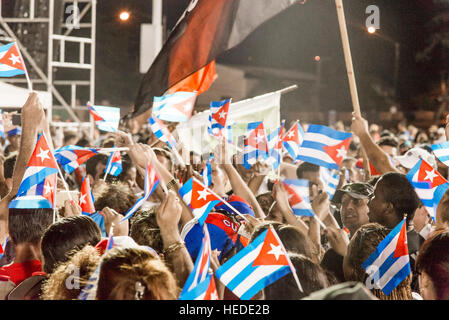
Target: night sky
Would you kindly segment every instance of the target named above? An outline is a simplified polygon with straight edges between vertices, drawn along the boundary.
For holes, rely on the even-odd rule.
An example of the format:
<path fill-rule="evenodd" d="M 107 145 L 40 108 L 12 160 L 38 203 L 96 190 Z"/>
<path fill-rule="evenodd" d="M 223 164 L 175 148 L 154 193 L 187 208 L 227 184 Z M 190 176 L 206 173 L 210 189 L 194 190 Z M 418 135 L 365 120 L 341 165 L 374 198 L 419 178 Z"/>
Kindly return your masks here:
<path fill-rule="evenodd" d="M 388 110 L 390 105 L 373 94 L 372 83 L 380 83 L 384 87 L 393 87 L 394 54 L 394 44 L 377 36 L 369 35 L 364 28 L 367 16 L 364 9 L 369 5 L 377 5 L 380 10 L 380 28 L 377 32 L 399 42 L 401 46 L 398 87 L 399 91 L 399 104 L 403 110 L 411 110 L 428 107 L 417 102 L 417 97 L 424 94 L 439 82 L 441 67 L 436 59 L 420 62 L 416 61 L 416 54 L 426 46 L 429 36 L 428 22 L 436 10 L 432 0 L 415 1 L 405 0 L 345 0 L 344 3 L 354 67 L 362 110 L 371 109 Z M 298 4 L 283 12 L 260 27 L 238 46 L 225 53 L 217 59 L 217 63 L 232 64 L 243 64 L 291 69 L 315 73 L 314 57 L 318 55 L 330 59 L 322 62 L 323 86 L 320 90 L 322 110 L 334 109 L 341 111 L 351 110 L 351 101 L 335 5 L 334 0 L 308 0 L 304 5 Z M 131 105 L 135 99 L 142 75 L 138 73 L 139 62 L 140 22 L 151 22 L 151 1 L 99 0 L 98 5 L 97 54 L 97 100 L 107 99 L 113 104 Z M 168 31 L 172 28 L 185 8 L 189 1 L 183 0 L 164 0 L 164 12 Z M 132 16 L 129 22 L 120 23 L 117 18 L 119 12 L 124 9 L 130 10 Z"/>

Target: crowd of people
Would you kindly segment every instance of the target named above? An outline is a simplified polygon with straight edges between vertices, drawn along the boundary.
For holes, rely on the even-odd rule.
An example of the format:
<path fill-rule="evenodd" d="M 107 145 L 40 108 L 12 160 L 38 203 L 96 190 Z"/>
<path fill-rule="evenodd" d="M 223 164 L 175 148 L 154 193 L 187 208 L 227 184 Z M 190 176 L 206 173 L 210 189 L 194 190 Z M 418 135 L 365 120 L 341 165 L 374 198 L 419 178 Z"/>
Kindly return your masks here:
<path fill-rule="evenodd" d="M 63 130 L 50 126 L 36 94 L 31 93 L 21 112 L 21 126 L 5 132 L 0 165 L 0 239 L 4 252 L 0 260 L 0 299 L 17 300 L 41 299 L 46 300 L 77 300 L 86 290 L 96 300 L 177 300 L 193 268 L 201 242 L 191 225 L 194 216 L 179 194 L 180 187 L 193 176 L 202 180 L 201 171 L 211 156 L 189 152 L 190 161 L 182 166 L 169 147 L 145 127 L 138 130 L 123 124 L 117 133 L 96 132 L 94 138 L 79 131 Z M 405 175 L 421 159 L 426 159 L 444 178 L 449 178 L 448 167 L 437 159 L 430 148 L 431 144 L 444 142 L 449 132 L 444 128 L 432 127 L 424 131 L 402 122 L 395 128 L 384 128 L 355 115 L 349 128 L 338 122 L 334 129 L 353 132 L 353 139 L 338 171 L 339 179 L 335 194 L 330 198 L 326 192 L 319 165 L 295 160 L 284 150 L 278 178 L 270 176 L 267 162 L 259 161 L 248 170 L 242 165 L 240 152 L 232 156 L 223 139 L 212 152 L 210 189 L 237 209 L 241 216 L 222 203 L 216 205 L 206 218 L 212 245 L 211 268 L 213 273 L 268 228 L 273 228 L 281 240 L 303 289 L 299 291 L 294 275 L 290 273 L 259 291 L 252 300 L 339 299 L 386 300 L 449 300 L 449 194 L 445 195 L 438 206 L 435 220 L 431 217 Z M 64 172 L 64 177 L 71 191 L 79 190 L 83 176 L 88 177 L 95 202 L 95 214 L 83 214 L 77 199 L 66 199 L 62 181 L 58 177 L 57 209 L 20 209 L 7 207 L 17 193 L 40 132 L 45 133 L 53 149 L 69 145 L 84 147 L 129 148 L 122 152 L 123 171 L 116 177 L 104 174 L 108 158 L 106 154 L 96 154 L 71 174 Z M 387 295 L 380 289 L 370 284 L 368 275 L 362 265 L 388 234 L 406 217 L 408 251 L 412 273 Z M 310 183 L 310 204 L 317 219 L 294 214 L 282 179 L 307 179 Z M 145 203 L 129 220 L 121 221 L 124 215 L 144 193 L 145 167 L 151 162 L 167 185 L 166 193 L 160 184 Z M 214 278 L 219 300 L 238 300 L 233 292 Z M 89 281 L 95 272 L 99 275 L 96 284 L 88 291 Z M 112 230 L 114 247 L 109 247 Z"/>

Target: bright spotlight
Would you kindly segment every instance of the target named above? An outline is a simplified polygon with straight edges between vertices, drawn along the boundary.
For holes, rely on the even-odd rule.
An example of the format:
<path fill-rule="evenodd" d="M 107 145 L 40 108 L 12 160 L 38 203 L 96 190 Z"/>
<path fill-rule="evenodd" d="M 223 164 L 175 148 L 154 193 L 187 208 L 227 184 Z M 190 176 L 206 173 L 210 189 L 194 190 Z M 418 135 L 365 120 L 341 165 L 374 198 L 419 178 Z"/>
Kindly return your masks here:
<path fill-rule="evenodd" d="M 368 27 L 367 31 L 372 34 L 376 32 L 376 28 L 371 26 L 372 27 Z"/>
<path fill-rule="evenodd" d="M 130 16 L 129 12 L 125 11 L 122 11 L 119 16 L 120 20 L 125 21 L 127 21 L 128 20 Z"/>

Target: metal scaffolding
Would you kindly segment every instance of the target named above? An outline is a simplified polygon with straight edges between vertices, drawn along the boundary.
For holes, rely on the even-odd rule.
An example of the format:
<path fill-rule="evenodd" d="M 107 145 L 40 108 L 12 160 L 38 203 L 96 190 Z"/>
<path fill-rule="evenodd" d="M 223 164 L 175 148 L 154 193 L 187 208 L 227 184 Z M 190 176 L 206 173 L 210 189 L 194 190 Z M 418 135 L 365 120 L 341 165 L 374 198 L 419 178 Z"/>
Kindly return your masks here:
<path fill-rule="evenodd" d="M 64 22 L 64 15 L 55 14 L 55 0 L 29 0 L 29 11 L 22 17 L 2 17 L 2 5 L 0 0 L 0 41 L 13 41 L 18 44 L 29 69 L 34 71 L 38 78 L 30 79 L 33 83 L 46 85 L 46 91 L 52 94 L 52 103 L 47 112 L 48 119 L 52 119 L 53 109 L 65 109 L 74 121 L 82 123 L 73 110 L 81 110 L 88 112 L 87 108 L 79 103 L 79 87 L 88 87 L 88 102 L 95 104 L 95 54 L 96 32 L 96 12 L 97 0 L 62 0 L 65 13 L 71 13 Z M 12 24 L 46 24 L 48 28 L 47 67 L 46 73 L 41 69 L 19 38 L 13 31 Z M 48 17 L 36 16 L 36 1 L 44 2 L 48 1 Z M 79 70 L 76 76 L 70 76 L 58 81 L 58 75 L 68 68 L 74 70 Z M 26 79 L 14 78 L 6 78 L 4 82 L 17 83 L 24 83 Z M 68 46 L 71 54 L 77 53 L 76 58 L 72 56 L 69 62 L 66 56 Z M 62 21 L 60 33 L 55 33 L 54 25 Z M 82 73 L 83 79 L 79 78 Z"/>

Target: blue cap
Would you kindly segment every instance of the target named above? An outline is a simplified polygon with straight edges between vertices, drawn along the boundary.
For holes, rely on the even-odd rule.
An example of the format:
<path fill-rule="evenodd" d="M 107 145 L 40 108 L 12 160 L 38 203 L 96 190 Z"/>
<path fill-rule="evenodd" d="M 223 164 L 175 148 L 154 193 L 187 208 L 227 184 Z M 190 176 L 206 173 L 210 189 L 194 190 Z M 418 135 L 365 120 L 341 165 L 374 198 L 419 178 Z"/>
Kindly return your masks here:
<path fill-rule="evenodd" d="M 22 132 L 21 127 L 17 127 L 17 128 L 11 130 L 7 132 L 8 136 L 11 137 L 17 135 L 21 135 Z"/>

